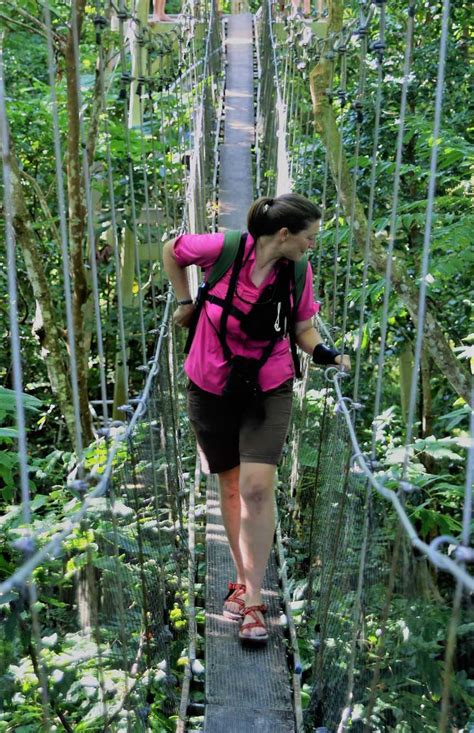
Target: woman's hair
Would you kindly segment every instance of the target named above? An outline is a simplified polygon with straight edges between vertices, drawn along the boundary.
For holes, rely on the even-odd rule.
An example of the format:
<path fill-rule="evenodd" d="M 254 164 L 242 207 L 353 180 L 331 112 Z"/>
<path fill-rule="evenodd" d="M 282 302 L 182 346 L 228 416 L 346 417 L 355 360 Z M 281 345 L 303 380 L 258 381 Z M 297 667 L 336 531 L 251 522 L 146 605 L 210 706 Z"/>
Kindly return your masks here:
<path fill-rule="evenodd" d="M 293 235 L 305 229 L 313 222 L 321 219 L 321 211 L 316 205 L 302 195 L 295 193 L 281 194 L 278 198 L 260 197 L 251 205 L 247 215 L 247 227 L 254 240 L 263 235 L 271 235 L 286 226 Z"/>

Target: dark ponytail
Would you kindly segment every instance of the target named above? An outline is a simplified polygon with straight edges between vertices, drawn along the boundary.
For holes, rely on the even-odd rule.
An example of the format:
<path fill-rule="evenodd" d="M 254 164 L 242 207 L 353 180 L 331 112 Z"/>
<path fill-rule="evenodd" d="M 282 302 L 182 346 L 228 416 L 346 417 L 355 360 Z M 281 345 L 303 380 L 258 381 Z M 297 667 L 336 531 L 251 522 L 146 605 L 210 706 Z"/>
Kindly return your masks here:
<path fill-rule="evenodd" d="M 308 199 L 298 193 L 288 193 L 275 198 L 267 197 L 261 197 L 252 204 L 247 214 L 247 227 L 254 240 L 263 235 L 270 235 L 286 227 L 293 235 L 305 229 L 313 222 L 321 219 L 320 209 Z"/>

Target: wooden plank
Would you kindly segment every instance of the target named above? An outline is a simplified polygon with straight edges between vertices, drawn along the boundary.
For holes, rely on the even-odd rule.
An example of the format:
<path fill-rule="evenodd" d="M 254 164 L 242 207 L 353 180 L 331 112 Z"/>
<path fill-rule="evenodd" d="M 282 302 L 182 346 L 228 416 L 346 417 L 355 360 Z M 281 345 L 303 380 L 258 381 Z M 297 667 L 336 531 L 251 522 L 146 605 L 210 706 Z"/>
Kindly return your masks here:
<path fill-rule="evenodd" d="M 238 622 L 226 619 L 222 614 L 222 603 L 226 594 L 228 580 L 234 580 L 234 570 L 220 514 L 216 476 L 211 476 L 208 482 L 206 542 L 207 554 L 206 596 L 206 710 L 204 730 L 208 733 L 229 733 L 232 729 L 239 733 L 270 730 L 291 733 L 295 731 L 284 635 L 279 620 L 281 612 L 276 564 L 273 552 L 264 582 L 263 599 L 270 609 L 266 617 L 270 636 L 268 643 L 263 647 L 254 647 L 242 644 L 238 638 Z M 240 720 L 254 721 L 248 726 L 235 727 L 236 707 L 239 711 Z M 275 720 L 281 720 L 283 728 L 275 728 Z M 266 719 L 269 727 L 261 727 Z"/>

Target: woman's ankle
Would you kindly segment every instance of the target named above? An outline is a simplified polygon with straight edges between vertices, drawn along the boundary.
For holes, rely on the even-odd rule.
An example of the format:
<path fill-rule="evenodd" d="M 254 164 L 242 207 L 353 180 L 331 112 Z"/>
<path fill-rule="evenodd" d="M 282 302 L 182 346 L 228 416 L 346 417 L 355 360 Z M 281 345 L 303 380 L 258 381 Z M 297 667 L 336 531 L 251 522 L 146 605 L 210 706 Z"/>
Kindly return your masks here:
<path fill-rule="evenodd" d="M 257 606 L 262 605 L 263 601 L 262 600 L 261 592 L 252 592 L 251 593 L 247 585 L 247 590 L 245 596 L 245 600 L 246 606 Z"/>

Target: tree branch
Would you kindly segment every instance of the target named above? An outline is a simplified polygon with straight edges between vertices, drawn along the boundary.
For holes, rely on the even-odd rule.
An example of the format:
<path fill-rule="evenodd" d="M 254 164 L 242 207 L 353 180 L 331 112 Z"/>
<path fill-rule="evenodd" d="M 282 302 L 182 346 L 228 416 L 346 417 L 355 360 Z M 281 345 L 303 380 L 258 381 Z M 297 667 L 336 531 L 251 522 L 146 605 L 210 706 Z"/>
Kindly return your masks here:
<path fill-rule="evenodd" d="M 20 173 L 22 178 L 26 180 L 32 187 L 38 197 L 43 213 L 47 219 L 52 230 L 54 238 L 58 244 L 60 249 L 61 244 L 61 239 L 59 231 L 56 225 L 52 214 L 47 202 L 46 198 L 41 189 L 41 188 L 35 178 L 30 176 L 23 168 Z"/>
<path fill-rule="evenodd" d="M 11 151 L 9 161 L 12 173 L 12 197 L 14 210 L 13 223 L 17 241 L 21 248 L 27 271 L 28 276 L 41 317 L 41 344 L 48 369 L 48 373 L 53 393 L 56 395 L 61 411 L 65 419 L 71 441 L 75 446 L 75 421 L 72 406 L 70 379 L 66 361 L 66 351 L 63 337 L 58 326 L 60 322 L 53 301 L 51 291 L 36 244 L 31 220 L 25 203 L 21 181 L 21 173 L 15 155 Z"/>
<path fill-rule="evenodd" d="M 23 29 L 29 32 L 36 32 L 36 29 L 31 27 L 24 23 L 18 20 L 16 20 L 7 16 L 2 13 L 0 13 L 0 19 L 4 21 L 7 25 L 10 23 L 15 24 L 13 25 L 19 26 Z M 14 29 L 16 28 L 9 29 L 13 31 L 16 30 Z"/>
<path fill-rule="evenodd" d="M 30 31 L 36 32 L 40 35 L 46 38 L 47 36 L 47 28 L 45 24 L 37 18 L 29 13 L 18 5 L 15 5 L 15 12 L 20 14 L 32 24 L 35 28 L 29 28 Z M 52 30 L 52 35 L 55 42 L 62 48 L 64 44 L 65 39 L 59 34 Z"/>

